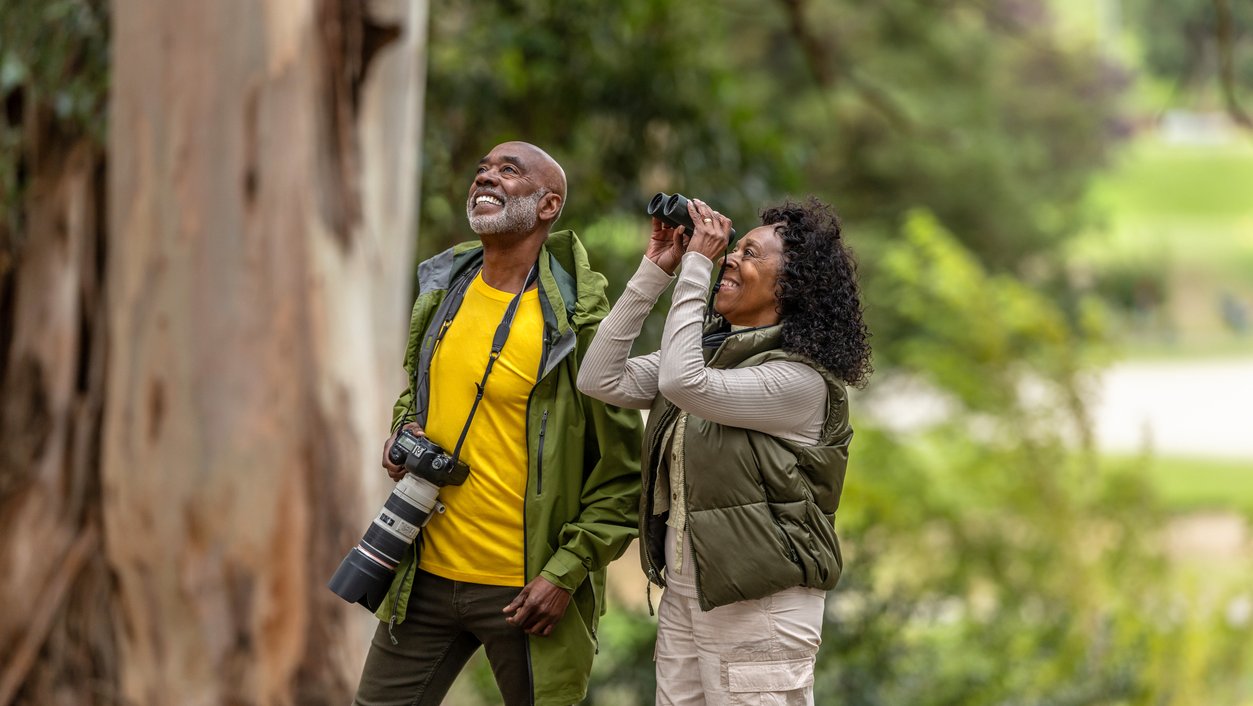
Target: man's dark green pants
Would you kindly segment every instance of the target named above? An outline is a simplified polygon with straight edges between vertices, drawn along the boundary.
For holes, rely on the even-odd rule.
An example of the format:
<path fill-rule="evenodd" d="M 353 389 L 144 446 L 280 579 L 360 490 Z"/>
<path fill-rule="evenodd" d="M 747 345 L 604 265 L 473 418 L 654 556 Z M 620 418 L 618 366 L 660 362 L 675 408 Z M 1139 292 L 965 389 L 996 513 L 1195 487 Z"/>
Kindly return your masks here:
<path fill-rule="evenodd" d="M 532 694 L 526 633 L 507 623 L 502 611 L 522 589 L 453 581 L 418 570 L 409 600 L 405 620 L 395 625 L 389 633 L 389 624 L 381 623 L 373 639 L 354 704 L 358 706 L 438 706 L 474 651 L 483 646 L 507 706 L 531 706 Z"/>

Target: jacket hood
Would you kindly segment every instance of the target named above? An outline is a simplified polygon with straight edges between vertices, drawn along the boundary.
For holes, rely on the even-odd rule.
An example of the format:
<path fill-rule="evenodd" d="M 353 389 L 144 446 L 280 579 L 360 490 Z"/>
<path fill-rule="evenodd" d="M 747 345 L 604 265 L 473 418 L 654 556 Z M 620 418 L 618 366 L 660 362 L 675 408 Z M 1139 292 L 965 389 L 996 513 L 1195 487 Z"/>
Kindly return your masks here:
<path fill-rule="evenodd" d="M 571 313 L 571 323 L 577 328 L 596 323 L 605 317 L 609 310 L 606 277 L 591 268 L 586 249 L 573 231 L 563 230 L 552 233 L 542 247 L 571 279 L 573 295 L 573 306 L 566 306 Z"/>

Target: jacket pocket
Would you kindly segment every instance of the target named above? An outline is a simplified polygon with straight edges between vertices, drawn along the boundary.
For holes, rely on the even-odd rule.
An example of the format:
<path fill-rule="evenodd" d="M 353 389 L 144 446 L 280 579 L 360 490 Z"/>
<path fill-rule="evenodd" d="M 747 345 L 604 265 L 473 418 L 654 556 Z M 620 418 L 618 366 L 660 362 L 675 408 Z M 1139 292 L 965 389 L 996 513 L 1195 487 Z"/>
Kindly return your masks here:
<path fill-rule="evenodd" d="M 537 495 L 542 494 L 544 454 L 546 427 L 549 411 L 547 408 L 543 412 L 538 435 L 537 481 L 536 488 Z"/>

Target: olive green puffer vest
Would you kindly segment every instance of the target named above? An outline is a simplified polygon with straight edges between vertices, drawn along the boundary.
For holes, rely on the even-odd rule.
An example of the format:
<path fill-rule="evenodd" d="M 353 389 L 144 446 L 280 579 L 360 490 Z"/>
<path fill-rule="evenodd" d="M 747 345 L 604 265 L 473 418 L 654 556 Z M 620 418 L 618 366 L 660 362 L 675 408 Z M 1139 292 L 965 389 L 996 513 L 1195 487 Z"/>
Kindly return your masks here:
<path fill-rule="evenodd" d="M 703 611 L 738 601 L 760 598 L 793 586 L 833 589 L 840 577 L 842 558 L 833 523 L 843 485 L 852 430 L 849 424 L 846 391 L 841 381 L 806 358 L 779 350 L 780 325 L 729 334 L 707 362 L 713 368 L 747 367 L 775 360 L 795 360 L 811 366 L 821 374 L 827 386 L 828 412 L 818 444 L 810 446 L 751 430 L 721 425 L 688 414 L 684 443 L 687 528 L 691 540 L 698 597 Z M 640 543 L 643 568 L 651 581 L 663 586 L 665 524 L 668 513 L 653 515 L 653 488 L 669 457 L 662 445 L 667 432 L 684 413 L 659 394 L 650 411 L 644 437 L 640 523 Z"/>

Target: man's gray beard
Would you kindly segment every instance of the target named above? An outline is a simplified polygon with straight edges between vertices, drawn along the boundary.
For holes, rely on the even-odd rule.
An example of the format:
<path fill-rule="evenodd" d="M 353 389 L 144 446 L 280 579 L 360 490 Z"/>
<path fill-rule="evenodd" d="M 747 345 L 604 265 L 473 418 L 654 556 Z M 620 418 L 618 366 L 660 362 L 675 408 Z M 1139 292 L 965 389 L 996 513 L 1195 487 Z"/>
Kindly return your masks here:
<path fill-rule="evenodd" d="M 489 235 L 505 233 L 523 233 L 531 231 L 538 221 L 537 213 L 539 200 L 548 192 L 541 188 L 529 196 L 508 199 L 503 209 L 495 214 L 473 215 L 473 203 L 467 204 L 466 214 L 472 231 L 479 235 Z"/>

